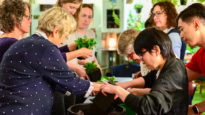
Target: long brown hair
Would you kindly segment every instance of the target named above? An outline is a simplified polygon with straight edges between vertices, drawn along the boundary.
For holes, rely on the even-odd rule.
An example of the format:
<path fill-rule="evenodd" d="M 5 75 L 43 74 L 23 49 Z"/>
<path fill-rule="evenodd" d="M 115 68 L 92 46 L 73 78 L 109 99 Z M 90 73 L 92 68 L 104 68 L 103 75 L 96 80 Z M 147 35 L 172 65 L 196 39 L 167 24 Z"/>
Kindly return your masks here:
<path fill-rule="evenodd" d="M 165 1 L 163 2 L 159 2 L 155 4 L 154 5 L 151 10 L 151 14 L 156 6 L 160 6 L 160 8 L 164 10 L 167 16 L 167 26 L 168 28 L 173 27 L 177 27 L 177 24 L 176 19 L 178 15 L 178 14 L 174 5 L 175 4 L 170 3 L 172 2 Z"/>

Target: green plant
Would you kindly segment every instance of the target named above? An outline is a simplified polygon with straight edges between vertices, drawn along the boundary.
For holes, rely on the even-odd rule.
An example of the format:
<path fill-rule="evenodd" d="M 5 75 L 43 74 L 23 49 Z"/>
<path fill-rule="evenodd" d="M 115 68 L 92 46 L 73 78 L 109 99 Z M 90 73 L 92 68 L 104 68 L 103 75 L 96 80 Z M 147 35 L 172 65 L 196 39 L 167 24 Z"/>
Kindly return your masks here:
<path fill-rule="evenodd" d="M 116 6 L 113 1 L 114 0 L 109 0 L 112 4 L 112 9 L 111 7 L 112 11 L 113 9 L 112 16 L 116 25 L 120 26 L 120 20 L 119 16 L 115 13 L 114 7 Z"/>
<path fill-rule="evenodd" d="M 94 62 L 93 60 L 90 64 L 90 62 L 87 62 L 84 66 L 87 74 L 90 73 L 91 73 L 95 71 L 96 68 L 97 70 L 97 66 Z"/>
<path fill-rule="evenodd" d="M 158 2 L 167 1 L 168 1 L 174 4 L 174 5 L 178 5 L 179 4 L 179 0 L 152 0 L 152 4 L 154 4 Z"/>
<path fill-rule="evenodd" d="M 104 75 L 100 77 L 102 78 L 101 79 L 97 81 L 100 82 L 108 82 L 114 84 L 116 82 L 115 77 L 116 76 L 108 77 Z"/>
<path fill-rule="evenodd" d="M 134 15 L 133 14 L 130 10 L 129 14 L 128 21 L 127 19 L 128 29 L 135 29 L 139 31 L 143 30 L 144 28 L 144 22 L 141 22 L 140 20 L 141 16 L 139 15 L 136 16 Z"/>
<path fill-rule="evenodd" d="M 205 0 L 196 0 L 201 3 L 205 2 Z"/>
<path fill-rule="evenodd" d="M 135 9 L 139 8 L 143 8 L 143 5 L 141 4 L 135 4 L 134 7 Z"/>
<path fill-rule="evenodd" d="M 93 48 L 96 44 L 96 40 L 95 42 L 94 38 L 92 38 L 88 39 L 87 36 L 84 36 L 84 38 L 79 38 L 75 41 L 78 47 L 78 49 L 85 47 L 90 49 L 94 49 Z"/>

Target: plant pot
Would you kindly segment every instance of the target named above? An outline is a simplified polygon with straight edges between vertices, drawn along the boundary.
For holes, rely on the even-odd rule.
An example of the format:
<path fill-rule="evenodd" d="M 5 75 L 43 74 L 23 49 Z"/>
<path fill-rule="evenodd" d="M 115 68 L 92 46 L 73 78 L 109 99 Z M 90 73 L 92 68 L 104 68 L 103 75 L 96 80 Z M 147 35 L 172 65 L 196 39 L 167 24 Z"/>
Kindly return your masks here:
<path fill-rule="evenodd" d="M 100 108 L 97 107 L 97 105 L 96 107 L 94 103 L 82 103 L 84 104 L 80 104 L 72 105 L 72 106 L 68 108 L 68 115 L 126 115 L 126 111 L 124 107 L 123 109 L 123 107 L 118 105 L 112 106 L 109 107 L 108 111 L 104 111 Z M 105 99 L 104 101 L 106 101 Z"/>
<path fill-rule="evenodd" d="M 77 59 L 82 60 L 86 59 L 83 57 L 77 57 Z"/>
<path fill-rule="evenodd" d="M 92 82 L 96 82 L 96 81 L 100 80 L 101 76 L 102 76 L 101 72 L 99 68 L 95 69 L 92 73 L 87 73 L 89 77 Z"/>

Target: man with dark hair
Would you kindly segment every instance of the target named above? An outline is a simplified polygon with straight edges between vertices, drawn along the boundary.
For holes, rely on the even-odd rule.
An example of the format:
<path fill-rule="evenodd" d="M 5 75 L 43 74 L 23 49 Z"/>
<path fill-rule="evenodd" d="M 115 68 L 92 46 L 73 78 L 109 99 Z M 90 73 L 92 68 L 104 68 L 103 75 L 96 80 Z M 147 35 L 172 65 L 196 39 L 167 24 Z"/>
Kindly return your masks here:
<path fill-rule="evenodd" d="M 190 46 L 192 47 L 197 46 L 201 47 L 200 48 L 192 57 L 191 61 L 186 65 L 187 72 L 189 81 L 195 80 L 201 76 L 201 75 L 205 76 L 205 60 L 204 62 L 205 56 L 205 6 L 199 3 L 194 3 L 196 4 L 193 4 L 188 7 L 180 13 L 177 19 L 179 30 L 181 31 L 180 35 L 183 40 Z M 189 106 L 189 112 L 188 110 L 189 115 L 194 114 L 199 114 L 203 112 L 205 112 L 205 100 L 197 104 Z"/>

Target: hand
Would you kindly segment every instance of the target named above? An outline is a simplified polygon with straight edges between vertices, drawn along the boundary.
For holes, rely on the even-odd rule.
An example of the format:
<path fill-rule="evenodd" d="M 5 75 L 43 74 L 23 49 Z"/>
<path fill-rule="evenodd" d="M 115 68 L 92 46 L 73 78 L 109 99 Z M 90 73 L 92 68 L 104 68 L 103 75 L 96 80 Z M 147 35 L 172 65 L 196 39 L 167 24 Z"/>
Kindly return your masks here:
<path fill-rule="evenodd" d="M 108 95 L 105 93 L 114 94 L 115 94 L 115 96 L 114 99 L 117 99 L 118 98 L 118 94 L 117 96 L 115 93 L 115 89 L 119 86 L 115 86 L 108 83 L 104 82 L 105 84 L 100 87 L 102 88 L 100 88 L 102 93 L 106 96 Z"/>
<path fill-rule="evenodd" d="M 140 71 L 136 73 L 133 78 L 134 79 L 138 78 L 142 76 Z"/>
<path fill-rule="evenodd" d="M 90 80 L 90 79 L 85 70 L 85 69 L 79 66 L 77 68 L 76 66 L 76 71 L 75 71 L 80 78 Z"/>
<path fill-rule="evenodd" d="M 92 50 L 91 50 L 87 48 L 83 48 L 79 49 L 79 53 L 81 55 L 79 57 L 87 58 L 93 55 Z"/>
<path fill-rule="evenodd" d="M 78 64 L 83 65 L 85 65 L 88 61 L 84 59 L 80 60 L 78 60 Z"/>
<path fill-rule="evenodd" d="M 189 105 L 188 110 L 188 115 L 196 115 L 193 110 L 192 107 L 195 105 Z"/>

